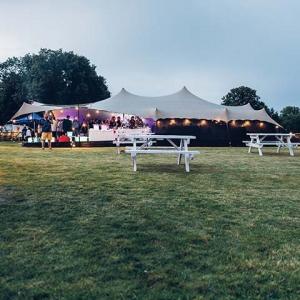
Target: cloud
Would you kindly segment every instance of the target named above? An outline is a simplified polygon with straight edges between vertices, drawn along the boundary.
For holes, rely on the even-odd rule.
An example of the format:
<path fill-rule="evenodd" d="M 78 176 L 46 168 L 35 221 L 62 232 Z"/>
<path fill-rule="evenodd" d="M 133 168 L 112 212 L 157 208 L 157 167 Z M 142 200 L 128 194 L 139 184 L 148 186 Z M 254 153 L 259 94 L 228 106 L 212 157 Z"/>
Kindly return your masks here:
<path fill-rule="evenodd" d="M 258 90 L 258 94 L 270 105 L 278 109 L 285 105 L 298 105 L 299 88 L 297 81 L 300 66 L 298 33 L 300 29 L 300 22 L 298 16 L 300 1 L 285 0 L 244 1 L 236 0 L 187 1 L 171 0 L 127 0 L 93 1 L 67 0 L 39 1 L 35 0 L 19 1 L 1 0 L 0 5 L 0 60 L 15 55 L 23 55 L 28 52 L 37 52 L 40 47 L 56 49 L 73 50 L 77 53 L 87 56 L 97 67 L 98 72 L 106 77 L 111 91 L 116 94 L 122 86 L 144 95 L 166 94 L 180 89 L 184 84 L 200 96 L 216 102 L 232 88 L 241 85 L 247 85 Z"/>

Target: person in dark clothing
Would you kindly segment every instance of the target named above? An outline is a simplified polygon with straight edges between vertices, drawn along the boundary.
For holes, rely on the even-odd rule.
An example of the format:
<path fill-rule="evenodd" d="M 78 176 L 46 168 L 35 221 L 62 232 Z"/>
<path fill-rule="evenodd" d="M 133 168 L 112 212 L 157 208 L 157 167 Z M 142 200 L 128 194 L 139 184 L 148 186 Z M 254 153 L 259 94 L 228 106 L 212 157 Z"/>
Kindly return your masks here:
<path fill-rule="evenodd" d="M 132 116 L 129 121 L 129 128 L 132 129 L 136 128 L 136 124 L 134 116 Z"/>
<path fill-rule="evenodd" d="M 24 126 L 21 133 L 22 135 L 22 140 L 25 141 L 26 139 L 26 134 L 27 128 L 28 127 Z"/>
<path fill-rule="evenodd" d="M 51 124 L 52 126 L 52 121 L 50 121 L 48 116 L 49 115 L 45 114 L 44 119 L 41 120 L 41 126 L 42 134 L 41 138 L 42 144 L 42 148 L 44 151 L 45 147 L 45 142 L 47 139 L 48 143 L 48 146 L 50 150 L 52 149 L 51 145 L 52 135 Z"/>
<path fill-rule="evenodd" d="M 116 123 L 115 115 L 114 117 L 113 115 L 109 123 L 109 128 L 111 129 L 115 128 L 117 124 Z"/>
<path fill-rule="evenodd" d="M 117 128 L 121 128 L 122 126 L 122 122 L 120 116 L 117 117 L 116 126 Z"/>
<path fill-rule="evenodd" d="M 68 115 L 66 119 L 63 120 L 63 131 L 66 135 L 67 132 L 71 132 L 72 130 L 72 121 L 70 120 L 70 116 Z"/>

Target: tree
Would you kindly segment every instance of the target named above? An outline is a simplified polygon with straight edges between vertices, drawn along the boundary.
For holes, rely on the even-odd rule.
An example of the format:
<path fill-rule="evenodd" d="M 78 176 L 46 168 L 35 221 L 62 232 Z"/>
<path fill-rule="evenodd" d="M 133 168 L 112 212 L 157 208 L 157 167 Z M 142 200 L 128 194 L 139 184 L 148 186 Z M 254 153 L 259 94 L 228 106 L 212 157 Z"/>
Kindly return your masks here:
<path fill-rule="evenodd" d="M 16 112 L 26 97 L 26 88 L 24 82 L 24 75 L 20 66 L 20 60 L 16 58 L 11 58 L 5 62 L 0 65 L 0 124 L 8 121 L 12 114 Z"/>
<path fill-rule="evenodd" d="M 278 122 L 279 120 L 279 116 L 277 112 L 272 108 L 270 108 L 262 101 L 260 101 L 260 97 L 257 95 L 256 90 L 250 88 L 245 86 L 241 86 L 233 89 L 232 88 L 228 94 L 222 97 L 222 105 L 233 106 L 238 106 L 245 105 L 249 103 L 254 109 L 258 110 L 264 108 L 265 108 L 267 112 L 274 120 Z"/>
<path fill-rule="evenodd" d="M 27 54 L 23 57 L 19 58 L 10 58 L 0 65 L 0 123 L 6 122 L 17 110 L 24 100 L 35 100 L 43 103 L 52 104 L 77 104 L 98 101 L 109 97 L 110 93 L 106 84 L 106 80 L 96 72 L 96 68 L 86 57 L 77 55 L 72 52 L 64 52 L 60 50 L 41 49 L 38 54 Z"/>
<path fill-rule="evenodd" d="M 280 117 L 281 123 L 286 130 L 293 132 L 300 132 L 300 109 L 299 107 L 288 106 L 284 108 L 283 108 L 280 114 Z"/>

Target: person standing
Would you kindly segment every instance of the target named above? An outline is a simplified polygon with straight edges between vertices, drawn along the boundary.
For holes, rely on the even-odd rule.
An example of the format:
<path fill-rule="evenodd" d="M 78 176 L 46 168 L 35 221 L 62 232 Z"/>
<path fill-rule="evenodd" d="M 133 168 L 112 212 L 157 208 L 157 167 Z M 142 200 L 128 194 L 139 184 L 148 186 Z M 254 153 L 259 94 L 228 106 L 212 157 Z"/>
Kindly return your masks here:
<path fill-rule="evenodd" d="M 79 134 L 79 130 L 80 126 L 79 121 L 77 118 L 74 118 L 72 125 L 74 132 L 75 136 L 78 136 Z"/>
<path fill-rule="evenodd" d="M 63 120 L 63 131 L 66 135 L 67 133 L 68 132 L 72 132 L 72 121 L 70 120 L 70 116 L 68 115 L 66 119 Z"/>
<path fill-rule="evenodd" d="M 51 127 L 52 135 L 56 140 L 57 138 L 57 128 L 58 122 L 53 114 L 52 118 L 52 122 Z"/>
<path fill-rule="evenodd" d="M 46 113 L 44 116 L 44 119 L 41 120 L 42 130 L 42 134 L 41 138 L 42 144 L 42 148 L 44 151 L 45 147 L 45 142 L 47 139 L 48 143 L 48 146 L 50 150 L 52 149 L 51 144 L 52 136 L 52 132 L 51 127 L 52 123 L 49 119 L 49 117 Z"/>
<path fill-rule="evenodd" d="M 22 141 L 26 141 L 26 136 L 27 126 L 24 126 L 22 129 L 21 133 L 22 137 Z"/>

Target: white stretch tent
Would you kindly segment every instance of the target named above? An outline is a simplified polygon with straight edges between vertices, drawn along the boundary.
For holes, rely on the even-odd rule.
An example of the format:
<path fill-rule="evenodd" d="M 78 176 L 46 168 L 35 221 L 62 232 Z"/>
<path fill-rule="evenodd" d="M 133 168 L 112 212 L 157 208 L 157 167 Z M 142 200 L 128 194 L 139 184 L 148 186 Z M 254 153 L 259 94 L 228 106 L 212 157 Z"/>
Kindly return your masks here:
<path fill-rule="evenodd" d="M 257 120 L 271 123 L 280 126 L 280 125 L 271 118 L 267 113 L 264 108 L 260 110 L 254 110 L 250 104 L 242 106 L 225 106 L 209 102 L 193 94 L 184 86 L 181 90 L 173 94 L 159 97 L 148 97 L 136 95 L 129 92 L 123 88 L 117 95 L 104 100 L 93 103 L 88 105 L 88 108 L 107 111 L 117 113 L 123 113 L 131 115 L 137 115 L 146 118 L 151 118 L 155 120 L 159 119 L 174 118 L 188 118 L 214 120 L 228 122 L 232 120 Z"/>
<path fill-rule="evenodd" d="M 36 102 L 33 104 L 29 104 L 25 102 L 24 102 L 20 108 L 14 115 L 10 120 L 13 120 L 18 117 L 22 115 L 27 115 L 33 113 L 48 111 L 52 110 L 61 109 L 61 107 L 60 106 L 46 105 L 41 104 L 37 102 Z"/>
<path fill-rule="evenodd" d="M 78 106 L 81 108 L 87 108 L 87 104 L 83 104 L 77 105 L 78 104 L 68 105 L 60 105 L 60 106 L 44 104 L 39 102 L 33 101 L 31 104 L 24 102 L 23 103 L 19 110 L 16 112 L 10 120 L 11 121 L 22 115 L 27 115 L 33 113 L 49 111 L 58 110 L 69 108 L 78 108 Z"/>
<path fill-rule="evenodd" d="M 281 126 L 268 115 L 264 108 L 260 110 L 255 110 L 248 104 L 241 106 L 225 106 L 209 102 L 193 94 L 184 86 L 181 90 L 176 93 L 169 95 L 157 97 L 148 97 L 136 95 L 129 92 L 123 88 L 118 94 L 110 98 L 93 103 L 80 105 L 80 107 L 117 113 L 140 116 L 146 118 L 151 118 L 155 120 L 159 119 L 174 118 L 188 118 L 214 120 L 228 122 L 232 120 L 256 120 L 270 123 L 279 126 Z M 31 113 L 77 107 L 77 105 L 62 106 L 48 105 L 37 102 L 33 102 L 32 104 L 24 103 L 19 110 L 11 119 L 12 120 L 22 115 Z"/>

